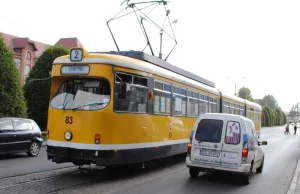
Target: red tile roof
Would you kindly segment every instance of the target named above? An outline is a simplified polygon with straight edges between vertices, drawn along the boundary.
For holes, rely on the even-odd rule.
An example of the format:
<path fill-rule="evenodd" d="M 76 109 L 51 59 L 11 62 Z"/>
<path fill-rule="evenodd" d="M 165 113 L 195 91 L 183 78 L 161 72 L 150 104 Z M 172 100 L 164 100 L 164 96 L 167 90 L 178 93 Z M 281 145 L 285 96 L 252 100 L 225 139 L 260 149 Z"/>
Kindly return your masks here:
<path fill-rule="evenodd" d="M 25 48 L 26 45 L 29 44 L 33 44 L 35 52 L 35 57 L 39 57 L 46 49 L 48 47 L 52 45 L 45 44 L 40 42 L 30 40 L 29 38 L 23 38 L 15 36 L 9 34 L 1 33 L 0 31 L 0 36 L 1 34 L 4 39 L 5 43 L 9 46 L 14 55 L 19 55 L 21 54 L 17 51 L 20 49 Z M 54 45 L 59 46 L 63 46 L 67 48 L 79 47 L 83 47 L 83 46 L 79 40 L 75 37 L 71 38 L 62 38 Z"/>
<path fill-rule="evenodd" d="M 35 56 L 37 57 L 41 56 L 43 52 L 48 48 L 46 47 L 50 47 L 51 45 L 46 44 L 39 42 L 35 41 L 35 45 L 37 49 Z"/>
<path fill-rule="evenodd" d="M 78 39 L 79 38 L 73 37 L 75 38 L 62 38 L 54 45 L 59 46 L 63 46 L 68 48 L 79 47 L 83 47 L 81 43 Z"/>
<path fill-rule="evenodd" d="M 3 33 L 0 32 L 1 35 L 4 39 L 5 43 L 9 46 L 13 53 L 14 54 L 21 54 L 17 52 L 17 49 L 21 49 L 26 47 L 26 45 L 31 44 L 34 46 L 34 50 L 36 51 L 35 57 L 39 57 L 49 45 L 50 47 L 51 45 L 46 44 L 35 41 L 33 41 L 28 38 L 22 38 L 15 36 Z"/>
<path fill-rule="evenodd" d="M 3 37 L 6 44 L 11 50 L 13 53 L 13 54 L 17 55 L 21 53 L 16 52 L 14 49 L 13 43 L 12 39 L 17 38 L 18 38 L 18 37 L 11 35 L 3 33 L 0 32 L 0 35 Z"/>
<path fill-rule="evenodd" d="M 33 44 L 34 48 L 34 51 L 37 51 L 37 49 L 35 45 L 35 42 L 31 40 L 28 38 L 13 38 L 12 41 L 13 41 L 13 45 L 15 49 L 21 48 L 25 48 L 27 44 L 28 45 L 29 43 Z"/>

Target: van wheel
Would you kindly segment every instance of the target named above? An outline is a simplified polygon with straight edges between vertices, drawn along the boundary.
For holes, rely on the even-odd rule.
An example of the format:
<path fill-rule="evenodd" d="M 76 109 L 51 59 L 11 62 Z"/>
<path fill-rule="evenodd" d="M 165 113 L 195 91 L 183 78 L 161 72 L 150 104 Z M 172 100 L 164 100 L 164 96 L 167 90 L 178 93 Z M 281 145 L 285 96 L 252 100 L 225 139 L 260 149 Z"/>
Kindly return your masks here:
<path fill-rule="evenodd" d="M 199 173 L 199 170 L 198 170 L 194 168 L 189 168 L 189 172 L 191 177 L 194 178 L 198 177 Z"/>
<path fill-rule="evenodd" d="M 252 178 L 252 173 L 253 165 L 251 165 L 251 167 L 248 173 L 249 174 L 243 175 L 242 176 L 242 181 L 243 185 L 247 185 L 250 184 L 251 176 Z"/>
<path fill-rule="evenodd" d="M 258 173 L 261 173 L 263 171 L 264 161 L 264 157 L 261 162 L 261 163 L 260 167 L 256 169 L 257 174 Z"/>
<path fill-rule="evenodd" d="M 33 143 L 32 141 L 28 150 L 27 155 L 31 157 L 34 157 L 38 155 L 40 151 L 40 145 L 37 141 L 33 141 Z"/>

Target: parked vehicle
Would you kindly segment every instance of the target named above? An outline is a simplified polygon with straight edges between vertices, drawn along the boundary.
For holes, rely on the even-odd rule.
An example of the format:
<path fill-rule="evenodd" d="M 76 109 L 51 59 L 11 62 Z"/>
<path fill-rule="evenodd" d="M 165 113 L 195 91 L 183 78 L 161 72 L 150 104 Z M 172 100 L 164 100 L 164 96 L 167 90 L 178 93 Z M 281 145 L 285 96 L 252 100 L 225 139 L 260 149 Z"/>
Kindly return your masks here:
<path fill-rule="evenodd" d="M 264 153 L 260 146 L 261 145 L 267 145 L 266 141 L 259 142 L 257 133 L 255 131 L 254 123 L 249 119 L 238 115 L 214 113 L 207 113 L 199 116 L 194 126 L 191 141 L 188 146 L 188 155 L 186 158 L 186 164 L 189 169 L 190 175 L 192 177 L 197 177 L 200 171 L 204 171 L 205 172 L 214 170 L 219 171 L 224 171 L 241 175 L 242 181 L 245 184 L 249 184 L 253 171 L 260 173 L 262 172 L 265 158 Z"/>
<path fill-rule="evenodd" d="M 11 118 L 5 117 L 7 118 L 0 118 L 0 153 L 13 153 L 26 152 L 28 155 L 33 157 L 38 155 L 43 141 L 42 139 L 42 135 L 41 131 L 39 127 L 34 120 L 21 118 Z"/>

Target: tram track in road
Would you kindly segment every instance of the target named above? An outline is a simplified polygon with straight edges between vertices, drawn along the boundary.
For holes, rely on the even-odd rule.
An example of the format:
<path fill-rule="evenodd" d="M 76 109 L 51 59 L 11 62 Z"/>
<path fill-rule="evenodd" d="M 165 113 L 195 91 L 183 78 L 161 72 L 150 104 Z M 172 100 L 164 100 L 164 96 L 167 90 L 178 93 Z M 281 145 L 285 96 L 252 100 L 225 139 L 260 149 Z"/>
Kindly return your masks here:
<path fill-rule="evenodd" d="M 4 180 L 9 179 L 17 177 L 24 176 L 32 175 L 41 173 L 50 172 L 62 170 L 67 169 L 74 169 L 78 167 L 74 166 L 70 166 L 68 167 L 64 167 L 53 169 L 46 170 L 42 170 L 37 172 L 22 174 L 15 175 L 13 176 L 9 176 L 1 178 L 0 179 L 0 184 L 2 180 Z"/>
<path fill-rule="evenodd" d="M 77 177 L 78 179 L 74 183 L 78 185 L 87 184 L 92 181 L 96 180 L 95 176 L 87 177 L 87 174 L 92 174 L 100 173 L 105 167 L 96 167 L 91 169 L 88 173 L 84 173 L 87 171 L 85 168 L 79 172 L 78 167 L 73 167 L 67 170 L 58 172 L 51 176 L 51 171 L 59 171 L 57 170 L 50 170 L 46 172 L 33 173 L 25 176 L 29 176 L 25 180 L 21 180 L 24 176 L 20 176 L 9 178 L 5 178 L 5 180 L 1 179 L 0 182 L 0 193 L 19 193 L 17 194 L 24 193 L 52 193 L 52 191 L 61 190 L 65 189 L 64 187 L 64 181 L 68 180 L 72 180 L 72 178 Z M 73 181 L 69 181 L 69 184 L 65 184 L 68 186 Z M 82 176 L 86 178 L 86 180 L 82 179 Z M 50 183 L 50 187 L 49 184 L 47 184 Z"/>
<path fill-rule="evenodd" d="M 60 172 L 52 172 L 56 174 L 51 174 L 51 171 L 39 173 L 34 173 L 29 175 L 25 175 L 27 178 L 23 176 L 1 179 L 0 182 L 0 193 L 8 193 L 12 194 L 17 193 L 19 194 L 24 193 L 45 193 L 49 194 L 64 193 L 71 193 L 84 191 L 86 189 L 91 187 L 96 188 L 102 188 L 105 190 L 113 190 L 127 187 L 131 185 L 133 179 L 137 185 L 140 182 L 139 177 L 154 177 L 155 174 L 168 172 L 169 167 L 177 171 L 176 165 L 184 166 L 184 161 L 182 156 L 171 160 L 164 164 L 159 165 L 157 168 L 135 170 L 135 168 L 114 168 L 110 169 L 95 167 L 90 170 L 92 171 L 79 172 L 76 167 L 71 168 Z M 119 186 L 112 186 L 117 185 Z"/>
<path fill-rule="evenodd" d="M 76 171 L 77 167 L 67 167 L 65 168 L 57 169 L 53 170 L 49 170 L 33 173 L 28 174 L 24 175 L 20 175 L 16 176 L 8 177 L 1 179 L 0 178 L 0 192 L 2 188 L 3 189 L 4 189 L 12 187 L 19 185 L 26 184 L 34 183 L 35 182 L 44 181 L 44 180 L 57 178 L 65 176 L 69 176 L 71 175 Z M 57 175 L 52 175 L 44 177 L 38 177 L 40 178 L 33 177 L 23 181 L 21 180 L 14 183 L 13 183 L 12 179 L 16 178 L 17 180 L 19 177 L 28 176 L 34 176 L 35 174 L 38 175 L 49 172 L 51 172 L 59 170 L 64 170 L 62 169 L 67 170 L 73 170 L 74 172 L 68 172 L 64 174 L 64 173 Z M 2 185 L 6 182 L 4 181 L 12 183 L 10 184 L 12 185 L 1 186 Z"/>

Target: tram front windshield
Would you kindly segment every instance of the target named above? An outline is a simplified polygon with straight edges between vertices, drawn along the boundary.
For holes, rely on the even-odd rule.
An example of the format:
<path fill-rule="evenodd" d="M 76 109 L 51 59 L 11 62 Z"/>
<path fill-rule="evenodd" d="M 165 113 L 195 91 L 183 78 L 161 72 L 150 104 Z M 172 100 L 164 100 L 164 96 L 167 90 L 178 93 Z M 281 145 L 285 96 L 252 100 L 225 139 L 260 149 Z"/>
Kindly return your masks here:
<path fill-rule="evenodd" d="M 104 79 L 71 79 L 73 80 L 68 80 L 64 82 L 50 102 L 51 107 L 55 109 L 72 110 L 97 110 L 105 108 L 109 104 L 110 100 L 110 86 L 108 81 Z"/>

